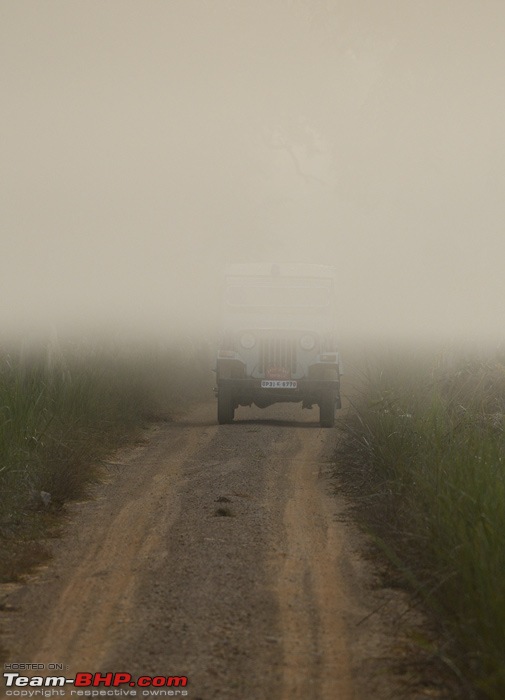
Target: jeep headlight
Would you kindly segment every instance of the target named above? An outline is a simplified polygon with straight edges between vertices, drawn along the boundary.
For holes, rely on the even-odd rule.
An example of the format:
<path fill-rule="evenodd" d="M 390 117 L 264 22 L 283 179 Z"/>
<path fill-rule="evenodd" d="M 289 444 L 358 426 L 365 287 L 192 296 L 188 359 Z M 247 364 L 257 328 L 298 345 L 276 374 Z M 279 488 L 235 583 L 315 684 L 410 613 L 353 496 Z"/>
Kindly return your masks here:
<path fill-rule="evenodd" d="M 240 338 L 240 342 L 241 346 L 245 349 L 250 349 L 254 347 L 256 341 L 255 337 L 252 333 L 248 332 L 246 332 L 241 334 Z"/>
<path fill-rule="evenodd" d="M 312 350 L 315 346 L 315 340 L 314 336 L 308 334 L 304 334 L 300 339 L 300 345 L 302 349 L 308 351 Z"/>

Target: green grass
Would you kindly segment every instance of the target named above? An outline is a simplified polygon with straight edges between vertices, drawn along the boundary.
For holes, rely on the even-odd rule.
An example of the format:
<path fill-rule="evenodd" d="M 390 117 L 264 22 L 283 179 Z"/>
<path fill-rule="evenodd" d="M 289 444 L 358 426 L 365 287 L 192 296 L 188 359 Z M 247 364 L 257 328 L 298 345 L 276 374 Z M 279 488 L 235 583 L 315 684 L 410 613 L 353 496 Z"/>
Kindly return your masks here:
<path fill-rule="evenodd" d="M 210 395 L 210 362 L 203 346 L 188 338 L 174 346 L 129 346 L 68 344 L 64 347 L 28 351 L 22 348 L 6 350 L 0 355 L 0 581 L 14 580 L 44 559 L 45 554 L 39 540 L 55 532 L 59 520 L 58 515 L 67 501 L 83 497 L 88 484 L 99 476 L 101 459 L 126 440 L 131 440 L 138 429 L 152 419 L 169 419 L 195 399 Z"/>
<path fill-rule="evenodd" d="M 448 647 L 440 652 L 460 677 L 465 678 L 487 698 L 498 700 L 505 697 L 505 366 L 499 358 L 485 360 L 442 353 L 421 357 L 404 353 L 383 358 L 367 369 L 359 384 L 350 413 L 343 422 L 345 435 L 341 449 L 350 468 L 348 478 L 354 479 L 352 490 L 359 503 L 359 512 L 404 578 L 435 612 Z"/>

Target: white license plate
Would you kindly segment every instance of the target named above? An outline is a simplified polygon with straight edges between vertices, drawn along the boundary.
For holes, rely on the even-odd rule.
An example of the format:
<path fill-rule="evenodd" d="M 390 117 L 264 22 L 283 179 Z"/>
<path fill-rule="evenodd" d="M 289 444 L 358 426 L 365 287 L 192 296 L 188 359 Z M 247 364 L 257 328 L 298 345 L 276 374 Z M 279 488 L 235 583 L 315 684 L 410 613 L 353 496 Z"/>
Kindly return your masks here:
<path fill-rule="evenodd" d="M 289 380 L 261 380 L 261 388 L 284 389 L 297 389 L 297 381 Z"/>

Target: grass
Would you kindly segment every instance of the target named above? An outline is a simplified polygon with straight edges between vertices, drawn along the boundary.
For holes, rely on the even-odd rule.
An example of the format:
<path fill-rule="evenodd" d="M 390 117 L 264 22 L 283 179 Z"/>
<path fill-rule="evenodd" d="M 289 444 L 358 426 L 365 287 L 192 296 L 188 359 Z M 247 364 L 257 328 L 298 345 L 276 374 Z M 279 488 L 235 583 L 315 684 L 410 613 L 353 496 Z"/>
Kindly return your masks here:
<path fill-rule="evenodd" d="M 0 581 L 14 581 L 47 556 L 39 541 L 57 531 L 58 515 L 67 501 L 84 497 L 88 484 L 99 476 L 101 460 L 124 441 L 132 439 L 138 429 L 152 419 L 168 419 L 191 401 L 210 393 L 210 362 L 203 345 L 188 338 L 174 346 L 116 346 L 112 344 L 69 343 L 64 347 L 37 348 L 29 352 L 24 348 L 5 349 L 0 356 Z"/>
<path fill-rule="evenodd" d="M 505 365 L 500 357 L 483 359 L 472 355 L 458 357 L 448 351 L 420 357 L 413 353 L 384 357 L 369 366 L 361 379 L 351 410 L 343 422 L 344 437 L 340 450 L 349 468 L 347 483 L 358 503 L 359 513 L 403 578 L 433 611 L 438 619 L 445 647 L 438 652 L 456 673 L 484 697 L 496 700 L 505 698 Z"/>

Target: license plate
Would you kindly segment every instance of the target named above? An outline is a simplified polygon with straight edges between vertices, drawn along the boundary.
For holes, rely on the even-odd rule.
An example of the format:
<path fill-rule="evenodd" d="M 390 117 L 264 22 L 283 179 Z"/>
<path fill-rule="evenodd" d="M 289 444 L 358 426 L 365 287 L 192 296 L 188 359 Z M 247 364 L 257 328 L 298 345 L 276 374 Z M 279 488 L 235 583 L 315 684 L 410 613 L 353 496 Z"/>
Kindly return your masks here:
<path fill-rule="evenodd" d="M 297 381 L 289 380 L 261 380 L 261 388 L 282 389 L 297 389 Z"/>

